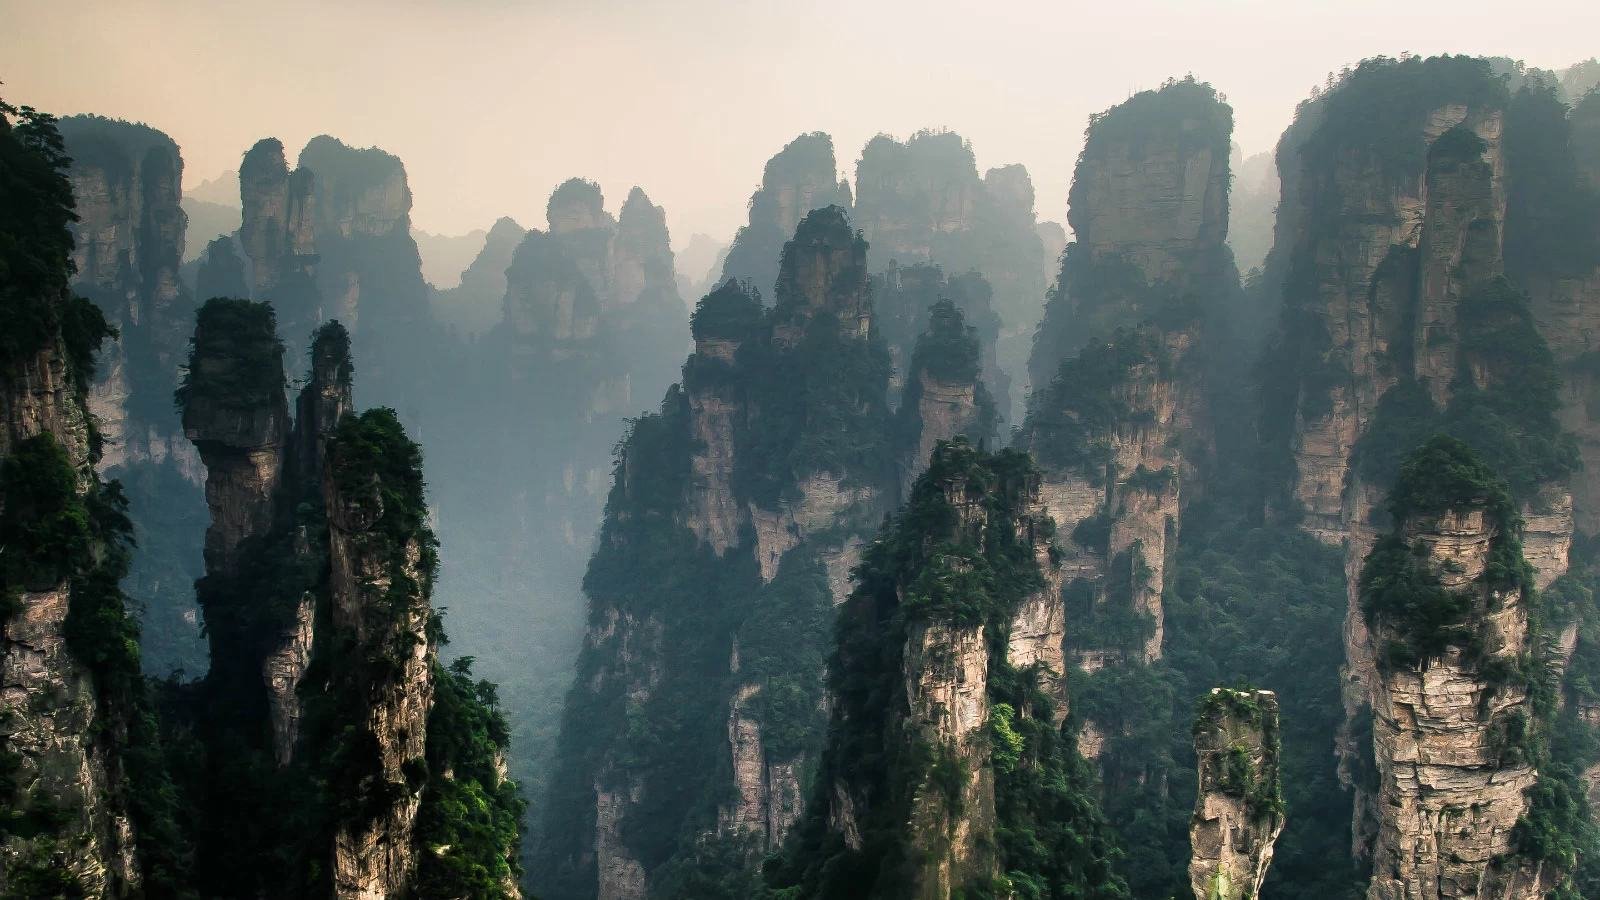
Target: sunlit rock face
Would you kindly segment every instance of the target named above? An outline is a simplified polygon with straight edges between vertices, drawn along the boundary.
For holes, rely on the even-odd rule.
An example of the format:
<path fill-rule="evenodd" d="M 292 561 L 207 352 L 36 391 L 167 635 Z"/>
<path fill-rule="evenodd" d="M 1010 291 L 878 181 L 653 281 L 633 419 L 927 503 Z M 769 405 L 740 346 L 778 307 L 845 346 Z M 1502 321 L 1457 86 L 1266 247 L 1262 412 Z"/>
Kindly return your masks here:
<path fill-rule="evenodd" d="M 1284 825 L 1279 765 L 1279 710 L 1276 695 L 1269 691 L 1241 691 L 1216 687 L 1204 700 L 1193 732 L 1199 777 L 1195 809 L 1189 828 L 1191 851 L 1189 878 L 1196 900 L 1247 900 L 1258 896 L 1272 858 L 1274 844 Z"/>
<path fill-rule="evenodd" d="M 782 246 L 790 239 L 801 220 L 811 211 L 833 205 L 849 211 L 852 199 L 848 183 L 839 178 L 832 139 L 822 131 L 799 135 L 766 163 L 760 187 L 751 196 L 748 223 L 740 229 L 728 251 L 722 270 L 722 277 L 750 283 L 770 303 L 779 268 Z"/>

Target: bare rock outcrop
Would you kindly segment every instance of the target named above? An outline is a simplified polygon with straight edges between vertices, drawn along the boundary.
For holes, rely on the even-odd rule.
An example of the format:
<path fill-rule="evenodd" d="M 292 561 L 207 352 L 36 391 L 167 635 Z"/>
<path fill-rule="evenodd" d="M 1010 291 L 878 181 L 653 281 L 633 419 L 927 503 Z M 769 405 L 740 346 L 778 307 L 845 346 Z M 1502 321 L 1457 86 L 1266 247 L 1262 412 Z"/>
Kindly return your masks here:
<path fill-rule="evenodd" d="M 428 715 L 433 702 L 434 647 L 426 628 L 431 614 L 426 595 L 433 576 L 426 556 L 433 552 L 424 540 L 412 536 L 401 548 L 394 547 L 395 536 L 380 523 L 397 513 L 385 509 L 376 476 L 368 483 L 343 473 L 336 449 L 323 476 L 324 500 L 328 507 L 332 628 L 352 639 L 357 658 L 399 654 L 389 668 L 372 672 L 357 664 L 357 682 L 340 686 L 369 701 L 364 727 L 378 750 L 377 769 L 370 777 L 389 787 L 385 792 L 366 784 L 362 789 L 391 798 L 355 820 L 343 822 L 335 833 L 332 860 L 336 898 L 378 898 L 402 895 L 411 890 L 418 863 L 414 834 L 422 797 L 407 770 L 409 762 L 422 759 L 426 748 Z"/>
<path fill-rule="evenodd" d="M 1519 857 L 1513 826 L 1531 809 L 1527 793 L 1539 778 L 1526 737 L 1537 729 L 1526 683 L 1504 673 L 1532 651 L 1528 604 L 1532 586 L 1504 568 L 1503 557 L 1521 553 L 1506 489 L 1458 441 L 1436 437 L 1411 459 L 1391 501 L 1398 527 L 1370 553 L 1360 581 L 1362 605 L 1369 622 L 1370 653 L 1377 660 L 1372 693 L 1372 738 L 1378 778 L 1371 900 L 1433 898 L 1539 898 L 1554 886 L 1560 875 L 1542 863 Z M 1431 620 L 1420 617 L 1418 602 L 1446 612 Z"/>
<path fill-rule="evenodd" d="M 1194 731 L 1199 780 L 1195 809 L 1190 825 L 1191 860 L 1188 874 L 1196 900 L 1247 900 L 1259 895 L 1284 818 L 1279 771 L 1278 705 L 1276 695 L 1268 691 L 1241 691 L 1215 687 L 1204 701 Z"/>

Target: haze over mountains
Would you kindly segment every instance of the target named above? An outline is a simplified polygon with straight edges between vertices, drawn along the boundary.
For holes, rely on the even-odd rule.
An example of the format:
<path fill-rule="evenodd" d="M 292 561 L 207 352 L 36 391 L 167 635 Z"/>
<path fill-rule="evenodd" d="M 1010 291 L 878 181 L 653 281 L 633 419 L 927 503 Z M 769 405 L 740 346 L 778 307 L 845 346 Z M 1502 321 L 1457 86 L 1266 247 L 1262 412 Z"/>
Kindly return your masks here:
<path fill-rule="evenodd" d="M 1345 65 L 1292 86 L 1322 54 L 1374 29 L 1361 13 L 1221 6 L 974 10 L 873 4 L 853 10 L 712 9 L 695 0 L 677 8 L 370 8 L 188 9 L 27 10 L 17 18 L 104 58 L 70 73 L 28 44 L 0 105 L 0 897 L 525 898 L 552 900 L 1287 900 L 1569 900 L 1600 896 L 1600 261 L 1600 68 L 1587 45 L 1549 66 L 1479 50 L 1538 50 L 1538 63 L 1600 34 L 1588 8 L 1495 10 L 1496 29 L 1456 8 L 1396 9 Z M 1458 53 L 1380 53 L 1401 38 Z"/>

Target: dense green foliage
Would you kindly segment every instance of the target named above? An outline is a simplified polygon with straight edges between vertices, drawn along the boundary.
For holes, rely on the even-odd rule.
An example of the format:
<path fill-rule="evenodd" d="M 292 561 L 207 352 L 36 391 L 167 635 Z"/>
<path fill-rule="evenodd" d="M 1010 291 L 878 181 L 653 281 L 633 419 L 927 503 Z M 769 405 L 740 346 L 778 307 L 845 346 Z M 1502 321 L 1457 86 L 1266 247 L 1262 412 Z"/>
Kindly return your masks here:
<path fill-rule="evenodd" d="M 1169 378 L 1172 365 L 1157 333 L 1147 329 L 1126 329 L 1115 332 L 1108 341 L 1087 346 L 1080 354 L 1061 363 L 1049 386 L 1035 393 L 1020 440 L 1032 449 L 1042 464 L 1075 470 L 1094 480 L 1114 476 L 1108 438 L 1115 427 L 1130 420 L 1137 411 L 1130 409 L 1124 399 L 1130 386 L 1142 377 Z"/>
<path fill-rule="evenodd" d="M 1299 151 L 1313 171 L 1332 172 L 1337 164 L 1352 157 L 1372 165 L 1395 185 L 1415 182 L 1426 166 L 1429 148 L 1421 126 L 1423 118 L 1442 106 L 1457 104 L 1476 106 L 1504 104 L 1508 98 L 1504 82 L 1493 75 L 1489 62 L 1476 57 L 1443 55 L 1434 57 L 1414 57 L 1398 60 L 1385 57 L 1368 58 L 1347 73 L 1319 102 L 1318 123 Z"/>
<path fill-rule="evenodd" d="M 521 873 L 515 857 L 524 803 L 517 795 L 516 785 L 499 774 L 510 736 L 493 683 L 471 678 L 472 657 L 461 657 L 447 667 L 434 664 L 434 704 L 429 714 L 427 755 L 428 783 L 418 813 L 416 839 L 420 849 L 416 891 L 420 897 L 502 898 Z"/>
<path fill-rule="evenodd" d="M 246 410 L 270 408 L 284 396 L 283 346 L 277 335 L 276 313 L 270 303 L 222 297 L 208 299 L 198 311 L 194 335 L 190 343 L 190 355 L 174 398 L 180 409 L 202 408 L 225 410 Z"/>
<path fill-rule="evenodd" d="M 1007 634 L 1018 603 L 1042 585 L 1032 541 L 1051 537 L 1049 519 L 1036 519 L 1027 506 L 1037 477 L 1026 455 L 1012 450 L 989 455 L 960 440 L 941 445 L 908 502 L 867 549 L 854 591 L 841 614 L 828 678 L 834 702 L 829 738 L 805 819 L 786 857 L 768 870 L 779 897 L 909 897 L 914 873 L 939 840 L 907 824 L 917 796 L 944 793 L 949 815 L 961 814 L 949 785 L 963 779 L 960 761 L 906 724 L 904 653 L 911 632 L 924 627 L 981 628 L 987 642 L 996 821 L 997 878 L 956 886 L 964 897 L 1127 897 L 1126 889 L 1109 870 L 1118 857 L 1092 798 L 1092 775 L 1052 720 L 1054 701 L 1039 688 L 1038 671 L 1014 669 L 1007 661 Z M 841 795 L 852 799 L 860 844 L 853 850 L 829 817 Z"/>
<path fill-rule="evenodd" d="M 784 252 L 777 292 L 778 301 L 769 315 L 770 332 L 740 347 L 737 361 L 747 405 L 762 412 L 763 426 L 736 432 L 735 488 L 741 493 L 769 506 L 794 493 L 802 479 L 823 471 L 852 484 L 880 483 L 891 464 L 891 425 L 886 403 L 886 387 L 891 369 L 887 349 L 875 332 L 863 340 L 843 332 L 839 308 L 870 294 L 865 268 L 866 246 L 837 206 L 808 214 Z M 849 251 L 854 259 L 833 275 L 826 298 L 808 298 L 795 281 L 802 254 L 829 255 Z M 779 336 L 782 328 L 802 328 L 800 338 L 793 344 Z"/>
<path fill-rule="evenodd" d="M 7 324 L 0 342 L 0 383 L 8 381 L 27 357 L 58 346 L 64 354 L 72 391 L 65 399 L 87 419 L 88 459 L 74 460 L 59 436 L 46 432 L 16 442 L 0 466 L 0 620 L 16 614 L 23 592 L 67 588 L 68 606 L 63 629 L 68 651 L 91 675 L 97 708 L 97 730 L 88 736 L 125 775 L 120 797 L 132 822 L 146 892 L 153 896 L 185 897 L 190 850 L 177 825 L 178 804 L 161 757 L 161 744 L 140 670 L 138 622 L 120 585 L 129 565 L 131 528 L 122 491 L 116 482 L 104 483 L 87 467 L 98 454 L 98 439 L 85 407 L 96 351 L 113 332 L 94 305 L 65 293 L 72 270 L 67 223 L 74 219 L 62 140 L 50 116 L 0 103 L 0 316 Z M 19 756 L 0 746 L 0 833 L 45 839 L 80 819 L 82 811 L 58 809 L 47 797 L 15 797 Z M 8 871 L 9 891 L 14 896 L 72 895 L 81 890 L 69 874 L 24 855 Z"/>
<path fill-rule="evenodd" d="M 962 311 L 951 300 L 940 300 L 929 309 L 927 330 L 917 338 L 911 357 L 896 425 L 902 463 L 914 468 L 922 466 L 922 460 L 913 458 L 918 454 L 924 425 L 920 406 L 924 390 L 923 377 L 951 385 L 973 385 L 973 419 L 962 424 L 959 433 L 978 445 L 994 439 L 999 418 L 995 403 L 983 379 L 980 341 L 975 328 L 967 325 Z"/>
<path fill-rule="evenodd" d="M 851 201 L 848 186 L 836 181 L 837 169 L 832 138 L 823 132 L 811 132 L 798 136 L 766 163 L 761 187 L 751 196 L 749 223 L 738 230 L 725 260 L 722 276 L 747 285 L 759 293 L 771 292 L 779 274 L 778 263 L 783 246 L 792 236 L 780 224 L 785 197 L 810 196 L 815 209 L 838 203 L 847 207 Z M 800 209 L 797 214 L 803 216 L 811 210 Z"/>
<path fill-rule="evenodd" d="M 1530 499 L 1542 484 L 1560 480 L 1579 466 L 1575 439 L 1562 431 L 1556 415 L 1559 404 L 1559 374 L 1551 354 L 1532 319 L 1526 295 L 1514 289 L 1506 279 L 1497 277 L 1469 292 L 1459 304 L 1459 371 L 1448 407 L 1438 412 L 1423 387 L 1406 378 L 1385 394 L 1368 429 L 1356 447 L 1355 461 L 1364 479 L 1378 486 L 1395 483 L 1401 457 L 1434 433 L 1444 433 L 1465 442 L 1481 455 L 1489 469 L 1508 481 L 1514 498 Z"/>
<path fill-rule="evenodd" d="M 53 340 L 59 326 L 59 305 L 66 294 L 71 271 L 72 236 L 67 226 L 76 219 L 71 189 L 64 175 L 68 160 L 53 117 L 28 107 L 17 108 L 0 101 L 0 313 L 7 326 L 0 334 L 0 372 L 8 373 L 22 360 Z"/>

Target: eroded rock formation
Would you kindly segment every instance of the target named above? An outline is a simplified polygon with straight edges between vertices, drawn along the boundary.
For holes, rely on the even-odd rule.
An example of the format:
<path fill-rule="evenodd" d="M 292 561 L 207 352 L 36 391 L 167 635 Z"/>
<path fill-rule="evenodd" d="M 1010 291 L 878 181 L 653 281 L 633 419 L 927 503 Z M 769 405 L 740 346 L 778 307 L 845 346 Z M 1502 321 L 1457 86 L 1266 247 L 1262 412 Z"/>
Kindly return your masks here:
<path fill-rule="evenodd" d="M 8 273 L 2 292 L 6 336 L 0 343 L 0 578 L 0 893 L 9 896 L 125 896 L 165 890 L 167 881 L 146 879 L 146 865 L 171 862 L 149 854 L 135 823 L 131 784 L 124 751 L 131 740 L 157 740 L 148 728 L 134 732 L 145 712 L 136 649 L 130 655 L 124 635 L 131 633 L 118 583 L 126 573 L 127 525 L 121 519 L 120 493 L 107 490 L 96 474 L 97 441 L 89 405 L 96 353 L 111 331 L 95 306 L 72 295 L 72 185 L 50 119 L 8 107 L 0 115 L 0 150 L 7 160 L 6 215 L 0 225 L 0 268 Z M 153 147 L 152 180 L 171 173 L 177 158 Z M 78 176 L 102 180 L 101 204 L 116 204 L 104 172 L 91 177 L 86 167 Z M 99 234 L 110 242 L 107 253 L 118 250 L 117 230 L 108 224 Z M 100 641 L 115 633 L 114 653 Z"/>
<path fill-rule="evenodd" d="M 1278 158 L 1284 192 L 1267 276 L 1286 297 L 1281 354 L 1268 385 L 1267 434 L 1293 456 L 1292 501 L 1311 534 L 1345 550 L 1347 583 L 1345 707 L 1352 723 L 1370 700 L 1374 648 L 1358 599 L 1358 574 L 1382 527 L 1382 495 L 1393 482 L 1401 455 L 1435 431 L 1447 431 L 1477 446 L 1489 446 L 1502 434 L 1518 435 L 1511 486 L 1527 520 L 1529 557 L 1540 589 L 1565 572 L 1574 504 L 1560 484 L 1578 462 L 1556 419 L 1558 374 L 1521 286 L 1507 280 L 1502 235 L 1508 237 L 1508 95 L 1485 61 L 1459 57 L 1366 62 L 1305 108 L 1280 143 Z M 1356 852 L 1364 853 L 1372 835 L 1373 799 L 1357 785 Z M 1348 778 L 1359 751 L 1346 736 L 1341 771 Z M 1367 117 L 1374 102 L 1391 105 L 1381 124 Z"/>
<path fill-rule="evenodd" d="M 799 834 L 792 871 L 777 871 L 775 883 L 798 886 L 802 896 L 833 896 L 853 889 L 867 896 L 905 896 L 946 900 L 979 891 L 1009 892 L 1021 885 L 1094 897 L 1109 886 L 1103 868 L 1073 868 L 1101 838 L 1092 800 L 1071 811 L 1051 806 L 1051 833 L 1030 831 L 1035 779 L 1053 779 L 1061 799 L 1085 787 L 1058 729 L 1064 712 L 1060 620 L 1037 619 L 1038 610 L 1057 607 L 1050 521 L 1039 498 L 1037 474 L 1024 454 L 1009 450 L 990 456 L 960 438 L 939 445 L 912 491 L 909 505 L 887 523 L 867 554 L 857 586 L 845 602 L 829 684 L 835 699 L 808 824 Z M 994 629 L 1010 632 L 1009 643 L 993 641 Z"/>
<path fill-rule="evenodd" d="M 1273 692 L 1216 688 L 1205 698 L 1194 731 L 1199 782 L 1194 814 L 1189 827 L 1191 850 L 1189 878 L 1196 900 L 1249 900 L 1258 896 L 1272 857 L 1274 844 L 1284 825 L 1284 815 L 1279 768 L 1278 702 Z"/>
<path fill-rule="evenodd" d="M 988 170 L 980 179 L 971 147 L 959 134 L 924 130 L 903 143 L 882 134 L 865 145 L 857 170 L 857 220 L 873 250 L 872 271 L 893 274 L 893 268 L 938 265 L 951 275 L 951 281 L 975 271 L 991 286 L 996 335 L 985 377 L 1005 417 L 1015 422 L 1026 380 L 1024 369 L 1027 348 L 1041 317 L 1047 252 L 1037 229 L 1032 181 L 1025 168 L 1016 164 Z M 963 307 L 976 326 L 987 328 L 976 310 Z"/>
<path fill-rule="evenodd" d="M 825 208 L 804 218 L 785 251 L 771 310 L 732 278 L 702 300 L 693 318 L 695 350 L 684 367 L 684 386 L 669 391 L 659 415 L 638 420 L 622 446 L 601 539 L 587 578 L 592 624 L 580 662 L 578 704 L 619 691 L 647 720 L 675 730 L 667 746 L 642 750 L 631 743 L 634 727 L 612 718 L 581 726 L 569 719 L 562 752 L 571 767 L 558 785 L 549 821 L 567 823 L 546 849 L 552 893 L 624 898 L 642 897 L 673 852 L 660 842 L 674 835 L 725 843 L 742 867 L 754 861 L 743 853 L 775 849 L 803 811 L 801 776 L 821 737 L 823 635 L 868 533 L 897 492 L 886 390 L 888 356 L 875 331 L 864 244 L 839 208 Z M 695 796 L 705 796 L 718 812 L 710 835 L 675 824 L 687 813 Z M 668 725 L 686 702 L 719 723 L 715 736 Z M 680 770 L 686 759 L 732 759 L 731 779 L 711 764 L 684 785 Z M 707 665 L 726 675 L 728 690 L 708 695 L 698 674 Z M 592 823 L 593 832 L 570 834 L 572 821 Z M 585 761 L 573 767 L 577 746 L 587 745 Z M 679 858 L 669 868 L 698 865 Z"/>
<path fill-rule="evenodd" d="M 1377 661 L 1372 689 L 1372 737 L 1378 784 L 1370 900 L 1413 898 L 1539 898 L 1562 876 L 1553 864 L 1521 855 L 1514 826 L 1531 811 L 1529 791 L 1539 779 L 1530 738 L 1538 729 L 1526 682 L 1515 675 L 1518 662 L 1534 653 L 1528 601 L 1533 588 L 1516 565 L 1521 551 L 1512 504 L 1504 486 L 1461 443 L 1441 436 L 1410 457 L 1390 501 L 1397 525 L 1369 554 L 1360 581 L 1362 605 L 1370 623 L 1369 652 Z"/>

